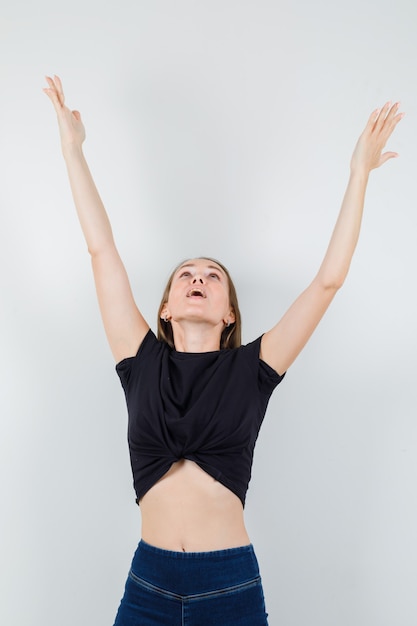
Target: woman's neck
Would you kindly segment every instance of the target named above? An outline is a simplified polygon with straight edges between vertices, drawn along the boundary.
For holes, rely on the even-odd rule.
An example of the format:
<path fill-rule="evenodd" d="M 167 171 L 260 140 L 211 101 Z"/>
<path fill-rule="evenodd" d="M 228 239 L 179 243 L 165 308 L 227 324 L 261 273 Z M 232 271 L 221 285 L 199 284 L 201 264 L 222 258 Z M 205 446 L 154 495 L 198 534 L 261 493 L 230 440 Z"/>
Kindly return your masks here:
<path fill-rule="evenodd" d="M 172 327 L 175 347 L 176 351 L 181 352 L 199 353 L 216 351 L 220 349 L 220 340 L 223 327 L 201 324 L 180 324 L 172 321 Z"/>

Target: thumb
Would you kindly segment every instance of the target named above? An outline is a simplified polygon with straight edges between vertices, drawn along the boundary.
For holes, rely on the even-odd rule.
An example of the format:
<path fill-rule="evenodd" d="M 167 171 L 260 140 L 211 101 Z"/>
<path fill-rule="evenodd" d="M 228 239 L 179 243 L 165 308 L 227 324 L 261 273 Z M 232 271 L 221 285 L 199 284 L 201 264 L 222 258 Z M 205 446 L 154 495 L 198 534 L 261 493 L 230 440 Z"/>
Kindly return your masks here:
<path fill-rule="evenodd" d="M 81 115 L 79 111 L 75 110 L 71 112 L 77 121 L 81 121 Z"/>
<path fill-rule="evenodd" d="M 379 165 L 380 166 L 387 162 L 389 159 L 394 158 L 398 158 L 399 156 L 399 154 L 395 152 L 389 151 L 390 152 L 386 152 L 381 155 Z"/>

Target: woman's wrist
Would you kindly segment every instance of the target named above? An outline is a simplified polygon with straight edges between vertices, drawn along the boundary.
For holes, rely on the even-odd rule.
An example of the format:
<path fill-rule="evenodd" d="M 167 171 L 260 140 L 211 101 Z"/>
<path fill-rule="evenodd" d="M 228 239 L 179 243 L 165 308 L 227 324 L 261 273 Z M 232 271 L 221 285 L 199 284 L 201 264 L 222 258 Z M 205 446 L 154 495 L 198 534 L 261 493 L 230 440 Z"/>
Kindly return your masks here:
<path fill-rule="evenodd" d="M 62 144 L 62 153 L 65 160 L 80 159 L 84 157 L 82 147 L 83 145 L 73 142 Z"/>
<path fill-rule="evenodd" d="M 351 163 L 350 170 L 350 180 L 360 183 L 361 182 L 366 185 L 368 181 L 370 172 L 369 169 L 352 164 Z"/>

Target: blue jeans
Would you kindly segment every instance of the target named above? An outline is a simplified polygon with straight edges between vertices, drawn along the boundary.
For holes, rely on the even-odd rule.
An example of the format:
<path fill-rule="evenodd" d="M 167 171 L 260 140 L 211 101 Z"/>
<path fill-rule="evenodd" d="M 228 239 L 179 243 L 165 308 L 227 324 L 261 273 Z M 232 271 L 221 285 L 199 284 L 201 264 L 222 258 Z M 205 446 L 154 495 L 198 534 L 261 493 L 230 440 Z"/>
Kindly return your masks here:
<path fill-rule="evenodd" d="M 163 550 L 141 541 L 134 556 L 125 588 L 125 592 L 119 608 L 114 626 L 268 626 L 262 587 L 257 560 L 252 545 L 216 551 L 188 553 Z"/>

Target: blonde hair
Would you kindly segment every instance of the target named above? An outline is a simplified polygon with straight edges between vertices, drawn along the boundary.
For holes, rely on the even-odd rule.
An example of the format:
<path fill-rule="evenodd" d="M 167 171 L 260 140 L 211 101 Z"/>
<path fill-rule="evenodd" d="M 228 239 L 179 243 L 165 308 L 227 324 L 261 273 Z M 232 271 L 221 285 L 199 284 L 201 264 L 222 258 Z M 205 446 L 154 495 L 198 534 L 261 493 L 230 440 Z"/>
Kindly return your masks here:
<path fill-rule="evenodd" d="M 224 265 L 215 259 L 208 257 L 198 257 L 216 263 L 220 267 L 227 276 L 229 288 L 229 302 L 235 316 L 235 322 L 224 328 L 221 335 L 220 344 L 220 349 L 232 349 L 241 346 L 241 319 L 236 290 L 228 270 Z M 161 317 L 161 311 L 168 300 L 169 294 L 174 276 L 180 267 L 190 259 L 188 259 L 178 264 L 172 272 L 169 278 L 164 291 L 158 311 L 157 329 L 157 335 L 158 339 L 167 343 L 171 348 L 175 348 L 172 327 L 170 321 L 164 321 Z"/>

